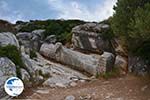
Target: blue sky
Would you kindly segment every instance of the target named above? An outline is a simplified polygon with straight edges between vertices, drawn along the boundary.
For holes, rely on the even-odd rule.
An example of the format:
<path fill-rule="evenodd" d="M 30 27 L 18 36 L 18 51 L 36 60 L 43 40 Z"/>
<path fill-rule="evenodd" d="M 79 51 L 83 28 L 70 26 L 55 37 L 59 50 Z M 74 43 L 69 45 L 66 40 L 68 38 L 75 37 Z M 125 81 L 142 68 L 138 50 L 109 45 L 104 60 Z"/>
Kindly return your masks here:
<path fill-rule="evenodd" d="M 118 0 L 0 0 L 0 19 L 4 19 L 14 23 L 15 21 L 20 20 L 29 21 L 27 20 L 42 19 L 40 20 L 49 19 L 61 19 L 59 18 L 68 19 L 78 19 L 88 21 L 100 21 L 106 19 L 113 14 L 113 6 L 116 2 Z"/>

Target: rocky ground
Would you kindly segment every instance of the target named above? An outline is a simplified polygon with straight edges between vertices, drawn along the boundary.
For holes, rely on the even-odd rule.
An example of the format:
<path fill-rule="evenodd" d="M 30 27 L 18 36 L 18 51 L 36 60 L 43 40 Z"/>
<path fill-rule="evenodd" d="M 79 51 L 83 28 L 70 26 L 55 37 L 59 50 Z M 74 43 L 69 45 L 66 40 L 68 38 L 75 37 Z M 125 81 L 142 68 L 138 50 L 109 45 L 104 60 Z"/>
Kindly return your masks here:
<path fill-rule="evenodd" d="M 23 94 L 19 97 L 17 98 L 21 99 L 25 99 L 24 98 L 28 99 L 32 99 L 51 100 L 150 100 L 150 94 L 149 96 L 150 90 L 150 83 L 149 79 L 145 78 L 140 78 L 136 76 L 131 75 L 127 75 L 127 76 L 116 78 L 105 80 L 107 79 L 98 79 L 83 83 L 81 82 L 76 86 L 71 87 L 67 88 L 55 88 L 41 87 L 26 89 Z"/>

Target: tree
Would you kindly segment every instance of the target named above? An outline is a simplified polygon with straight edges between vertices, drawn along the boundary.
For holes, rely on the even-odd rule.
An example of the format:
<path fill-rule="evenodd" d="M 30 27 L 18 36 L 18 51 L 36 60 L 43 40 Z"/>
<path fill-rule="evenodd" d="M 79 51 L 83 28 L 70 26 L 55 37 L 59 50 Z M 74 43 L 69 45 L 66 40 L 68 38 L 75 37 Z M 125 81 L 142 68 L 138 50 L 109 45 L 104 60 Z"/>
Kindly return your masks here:
<path fill-rule="evenodd" d="M 150 3 L 150 0 L 118 0 L 118 1 L 115 7 L 114 8 L 115 12 L 112 20 L 112 25 L 111 23 L 114 33 L 116 33 L 117 36 L 124 36 L 128 38 L 130 37 L 128 37 L 129 35 L 129 31 L 131 27 L 129 27 L 131 20 L 134 20 L 134 15 L 137 8 L 143 8 L 146 3 Z"/>
<path fill-rule="evenodd" d="M 115 12 L 111 21 L 111 25 L 114 33 L 117 37 L 122 38 L 122 37 L 125 38 L 125 42 L 127 45 L 128 51 L 130 54 L 134 54 L 136 55 L 150 60 L 150 54 L 149 56 L 150 46 L 150 0 L 118 0 L 118 1 L 115 7 L 114 8 Z"/>
<path fill-rule="evenodd" d="M 135 45 L 130 46 L 130 50 L 134 50 L 131 52 L 133 52 L 142 57 L 150 60 L 150 52 L 149 54 L 150 48 L 150 3 L 147 3 L 143 8 L 139 8 L 135 11 L 134 20 L 132 20 L 130 24 L 131 30 L 128 32 L 130 33 L 129 36 L 134 40 L 136 40 L 132 42 L 135 44 L 136 41 L 136 44 L 139 44 L 137 45 Z"/>

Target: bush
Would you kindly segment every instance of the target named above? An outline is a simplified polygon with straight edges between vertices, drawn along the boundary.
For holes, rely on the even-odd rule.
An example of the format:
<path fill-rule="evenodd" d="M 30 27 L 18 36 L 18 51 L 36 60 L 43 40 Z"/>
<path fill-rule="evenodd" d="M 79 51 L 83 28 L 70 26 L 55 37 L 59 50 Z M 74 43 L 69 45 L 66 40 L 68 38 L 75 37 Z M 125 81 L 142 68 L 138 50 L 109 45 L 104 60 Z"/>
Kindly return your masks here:
<path fill-rule="evenodd" d="M 120 74 L 119 69 L 115 68 L 113 68 L 113 70 L 109 72 L 107 72 L 104 74 L 102 74 L 102 77 L 106 79 L 118 77 Z"/>
<path fill-rule="evenodd" d="M 8 57 L 16 66 L 17 64 L 16 68 L 17 70 L 17 74 L 19 78 L 21 74 L 20 73 L 20 67 L 22 67 L 23 69 L 24 65 L 24 64 L 21 58 L 21 54 L 19 50 L 18 50 L 16 46 L 10 45 L 8 45 L 4 47 L 0 47 L 0 57 Z"/>
<path fill-rule="evenodd" d="M 150 0 L 118 0 L 117 4 L 114 8 L 115 12 L 111 22 L 112 28 L 116 36 L 117 36 L 120 38 L 124 37 L 127 45 L 127 46 L 129 54 L 137 56 L 139 56 L 145 59 L 145 61 L 148 60 L 150 61 L 150 57 L 149 53 L 150 49 L 150 13 Z"/>
<path fill-rule="evenodd" d="M 36 52 L 34 50 L 30 50 L 30 58 L 32 59 L 37 57 Z"/>
<path fill-rule="evenodd" d="M 21 58 L 21 54 L 19 50 L 18 50 L 16 46 L 10 45 L 8 45 L 4 47 L 0 47 L 0 56 L 3 57 L 7 57 L 13 62 L 15 62 L 13 63 L 19 66 L 22 67 L 24 66 Z"/>

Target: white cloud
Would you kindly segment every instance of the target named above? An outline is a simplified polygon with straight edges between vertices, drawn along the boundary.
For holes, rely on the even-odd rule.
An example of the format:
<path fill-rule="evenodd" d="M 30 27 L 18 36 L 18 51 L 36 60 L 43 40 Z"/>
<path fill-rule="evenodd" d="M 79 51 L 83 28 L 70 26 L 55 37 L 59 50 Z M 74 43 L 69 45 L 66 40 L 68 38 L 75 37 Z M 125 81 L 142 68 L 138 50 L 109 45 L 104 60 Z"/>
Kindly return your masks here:
<path fill-rule="evenodd" d="M 111 16 L 112 16 L 113 12 L 113 7 L 117 1 L 118 0 L 106 0 L 102 3 L 104 4 L 100 4 L 96 6 L 94 11 L 90 10 L 85 4 L 82 4 L 74 0 L 71 0 L 66 3 L 66 2 L 63 1 L 65 0 L 48 0 L 48 2 L 50 6 L 50 7 L 54 7 L 52 8 L 59 12 L 58 16 L 57 16 L 58 18 L 71 19 L 79 19 L 89 21 L 100 21 L 106 19 Z"/>
<path fill-rule="evenodd" d="M 17 11 L 13 11 L 10 9 L 8 4 L 6 3 L 8 2 L 6 2 L 2 0 L 1 2 L 0 0 L 0 11 L 1 9 L 0 14 L 0 19 L 3 19 L 11 22 L 14 23 L 18 20 L 23 20 L 23 17 L 21 13 Z"/>

